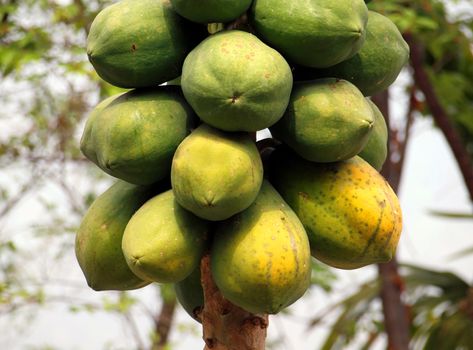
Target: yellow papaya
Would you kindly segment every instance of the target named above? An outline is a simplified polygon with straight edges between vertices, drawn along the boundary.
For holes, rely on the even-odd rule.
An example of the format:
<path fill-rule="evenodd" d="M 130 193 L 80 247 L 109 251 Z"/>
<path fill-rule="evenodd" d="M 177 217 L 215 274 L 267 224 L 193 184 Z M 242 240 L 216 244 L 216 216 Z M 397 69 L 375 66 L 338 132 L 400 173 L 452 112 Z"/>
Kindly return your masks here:
<path fill-rule="evenodd" d="M 274 314 L 296 301 L 305 293 L 310 283 L 311 264 L 310 249 L 307 235 L 300 221 L 295 214 L 276 191 L 268 182 L 264 181 L 259 194 L 254 203 L 246 210 L 221 223 L 216 230 L 211 252 L 211 266 L 212 274 L 216 284 L 224 297 L 233 303 L 252 313 L 265 313 Z"/>
<path fill-rule="evenodd" d="M 275 187 L 299 217 L 307 232 L 311 245 L 312 255 L 319 260 L 334 267 L 345 269 L 355 269 L 369 264 L 389 261 L 394 255 L 402 228 L 402 217 L 400 205 L 397 197 L 385 179 L 363 159 L 357 156 L 342 162 L 332 163 L 314 163 L 304 160 L 287 149 L 278 149 L 271 154 L 270 169 L 270 178 Z"/>

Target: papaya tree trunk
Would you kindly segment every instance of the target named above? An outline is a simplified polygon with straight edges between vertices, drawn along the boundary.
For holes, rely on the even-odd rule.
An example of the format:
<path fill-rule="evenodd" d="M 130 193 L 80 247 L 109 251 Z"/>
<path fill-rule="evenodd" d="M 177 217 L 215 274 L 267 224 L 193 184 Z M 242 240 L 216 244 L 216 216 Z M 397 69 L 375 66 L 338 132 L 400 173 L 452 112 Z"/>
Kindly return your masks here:
<path fill-rule="evenodd" d="M 388 340 L 388 350 L 408 350 L 409 344 L 410 324 L 406 307 L 402 300 L 402 295 L 404 288 L 404 282 L 398 271 L 398 267 L 396 256 L 388 263 L 378 265 L 378 271 L 380 282 L 380 297 L 382 302 L 384 319 L 384 325 Z M 404 157 L 403 153 L 398 161 L 401 164 L 394 164 L 392 157 L 393 148 L 399 148 L 401 142 L 406 143 L 408 138 L 411 114 L 410 110 L 406 123 L 405 138 L 401 141 L 397 139 L 397 133 L 390 127 L 389 118 L 389 95 L 388 90 L 374 97 L 373 100 L 385 117 L 388 126 L 390 143 L 387 161 L 382 169 L 382 173 L 390 184 L 396 193 L 399 186 L 403 165 Z M 394 143 L 397 147 L 392 147 Z M 403 148 L 405 151 L 405 144 Z"/>
<path fill-rule="evenodd" d="M 172 327 L 172 323 L 175 315 L 176 307 L 177 302 L 175 297 L 167 300 L 163 297 L 163 302 L 160 313 L 157 316 L 154 321 L 155 325 L 155 338 L 152 344 L 151 350 L 163 350 L 167 347 L 170 333 Z"/>
<path fill-rule="evenodd" d="M 264 350 L 268 324 L 268 315 L 256 315 L 248 312 L 231 303 L 222 296 L 215 283 L 212 277 L 210 267 L 210 255 L 206 253 L 201 262 L 201 278 L 204 294 L 204 307 L 201 314 L 201 319 L 203 327 L 203 338 L 206 344 L 204 350 Z"/>

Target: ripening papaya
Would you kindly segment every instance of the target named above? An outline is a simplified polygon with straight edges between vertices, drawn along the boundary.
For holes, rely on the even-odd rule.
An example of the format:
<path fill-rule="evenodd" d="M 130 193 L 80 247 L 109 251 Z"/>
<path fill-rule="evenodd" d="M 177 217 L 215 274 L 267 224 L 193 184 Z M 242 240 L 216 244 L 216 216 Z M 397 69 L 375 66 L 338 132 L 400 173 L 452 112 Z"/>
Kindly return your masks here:
<path fill-rule="evenodd" d="M 274 314 L 296 301 L 305 293 L 310 283 L 311 264 L 310 249 L 307 235 L 300 221 L 295 214 L 271 185 L 265 180 L 258 196 L 253 204 L 246 210 L 219 224 L 215 231 L 213 244 L 211 250 L 211 271 L 216 284 L 224 297 L 233 303 L 252 313 L 265 313 Z"/>
<path fill-rule="evenodd" d="M 186 21 L 174 11 L 168 0 L 121 0 L 103 9 L 96 17 L 91 26 L 87 41 L 87 53 L 90 61 L 101 78 L 113 85 L 124 88 L 150 87 L 178 77 L 185 57 L 195 44 L 199 28 Z"/>
<path fill-rule="evenodd" d="M 77 259 L 89 286 L 95 290 L 124 290 L 140 288 L 150 283 L 148 281 L 144 281 L 133 273 L 129 268 L 127 264 L 121 248 L 123 233 L 128 222 L 137 209 L 157 192 L 154 186 L 136 186 L 122 181 L 118 181 L 95 200 L 86 213 L 77 232 L 75 244 L 75 251 Z"/>
<path fill-rule="evenodd" d="M 373 129 L 369 136 L 368 142 L 358 155 L 370 164 L 374 168 L 380 172 L 388 155 L 388 131 L 385 119 L 382 113 L 374 103 L 368 98 L 366 98 L 372 109 L 375 121 Z"/>
<path fill-rule="evenodd" d="M 179 14 L 189 20 L 198 23 L 225 23 L 233 20 L 237 18 L 241 15 L 248 9 L 252 2 L 252 0 L 202 0 L 198 1 L 192 0 L 170 0 L 174 10 Z"/>
<path fill-rule="evenodd" d="M 402 228 L 402 215 L 398 199 L 386 180 L 372 167 L 361 158 L 357 156 L 344 161 L 333 163 L 317 163 L 306 161 L 287 149 L 279 148 L 271 154 L 270 179 L 278 191 L 299 217 L 307 232 L 311 245 L 312 256 L 331 266 L 343 269 L 355 269 L 369 264 L 389 261 L 394 255 Z"/>
<path fill-rule="evenodd" d="M 318 68 L 329 67 L 350 58 L 360 49 L 364 42 L 366 33 L 366 26 L 368 18 L 368 10 L 363 0 L 291 0 L 290 2 L 282 0 L 255 0 L 250 11 L 250 21 L 257 34 L 264 41 L 279 51 L 292 62 L 305 66 Z"/>
<path fill-rule="evenodd" d="M 354 85 L 347 81 L 333 78 L 328 78 L 295 84 L 290 101 L 289 106 L 284 115 L 277 123 L 270 128 L 272 135 L 286 144 L 302 157 L 308 160 L 316 162 L 333 162 L 348 159 L 359 153 L 367 143 L 374 124 L 373 112 L 369 104 L 361 93 Z"/>
<path fill-rule="evenodd" d="M 144 280 L 162 283 L 175 283 L 182 280 L 198 267 L 205 247 L 205 242 L 209 227 L 208 223 L 182 208 L 175 200 L 173 192 L 169 190 L 150 199 L 132 216 L 125 229 L 122 241 L 122 250 L 129 267 L 135 274 Z"/>
<path fill-rule="evenodd" d="M 257 131 L 268 127 L 276 122 L 283 115 L 288 103 L 292 86 L 292 75 L 290 67 L 283 57 L 275 50 L 265 44 L 252 34 L 237 30 L 229 30 L 212 35 L 203 41 L 186 57 L 183 67 L 181 82 L 182 89 L 186 99 L 199 117 L 207 124 L 225 131 Z"/>
<path fill-rule="evenodd" d="M 254 142 L 247 133 L 228 133 L 203 124 L 189 135 L 179 146 L 176 151 L 172 162 L 171 175 L 172 187 L 177 201 L 185 208 L 201 218 L 213 221 L 224 220 L 250 206 L 258 194 L 263 178 L 262 162 Z"/>
<path fill-rule="evenodd" d="M 189 133 L 194 123 L 195 116 L 183 97 L 178 86 L 162 86 L 151 89 L 142 89 L 129 91 L 111 100 L 105 107 L 101 103 L 99 109 L 93 112 L 86 124 L 80 146 L 84 155 L 108 174 L 131 183 L 145 185 L 159 181 L 169 175 L 173 154 L 180 143 Z"/>

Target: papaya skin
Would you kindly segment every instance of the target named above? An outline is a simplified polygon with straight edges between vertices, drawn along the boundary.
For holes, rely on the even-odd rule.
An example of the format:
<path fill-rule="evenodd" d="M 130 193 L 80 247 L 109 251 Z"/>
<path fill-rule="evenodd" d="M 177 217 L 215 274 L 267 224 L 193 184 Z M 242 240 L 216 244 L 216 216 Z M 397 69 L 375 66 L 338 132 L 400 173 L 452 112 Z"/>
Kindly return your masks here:
<path fill-rule="evenodd" d="M 286 149 L 278 149 L 271 154 L 270 178 L 275 187 L 299 217 L 307 232 L 311 245 L 312 256 L 333 267 L 344 269 L 354 269 L 370 264 L 390 261 L 395 252 L 402 228 L 402 216 L 398 199 L 385 179 L 363 159 L 357 156 L 342 162 L 325 164 L 308 162 Z"/>
<path fill-rule="evenodd" d="M 103 9 L 96 17 L 92 23 L 87 41 L 87 53 L 90 61 L 101 78 L 113 85 L 124 88 L 147 87 L 160 84 L 178 77 L 185 57 L 194 45 L 194 34 L 197 30 L 191 26 L 173 10 L 168 0 L 122 0 Z"/>
<path fill-rule="evenodd" d="M 150 199 L 133 215 L 126 227 L 122 241 L 122 249 L 127 263 L 131 270 L 138 276 L 144 280 L 162 283 L 175 283 L 182 280 L 198 267 L 205 247 L 205 242 L 209 227 L 208 223 L 179 206 L 174 197 L 172 189 Z"/>
<path fill-rule="evenodd" d="M 279 51 L 293 63 L 299 64 L 304 66 L 322 68 L 334 65 L 353 56 L 361 47 L 365 39 L 365 30 L 368 17 L 368 10 L 363 0 L 291 0 L 290 2 L 282 0 L 254 0 L 250 14 L 250 21 L 261 39 Z"/>
<path fill-rule="evenodd" d="M 200 317 L 199 317 L 204 305 L 204 294 L 203 289 L 201 283 L 201 275 L 200 266 L 198 266 L 190 275 L 183 280 L 179 282 L 174 284 L 174 289 L 176 294 L 176 298 L 187 313 L 195 320 L 201 323 Z"/>
<path fill-rule="evenodd" d="M 202 23 L 224 23 L 229 22 L 237 18 L 245 12 L 250 7 L 252 0 L 202 0 L 198 1 L 192 0 L 170 0 L 173 6 L 173 9 L 182 16 L 193 22 Z"/>
<path fill-rule="evenodd" d="M 305 293 L 310 283 L 311 262 L 309 242 L 303 226 L 295 214 L 268 182 L 264 180 L 260 193 L 255 201 L 248 209 L 221 223 L 216 230 L 210 256 L 212 274 L 216 284 L 224 297 L 236 305 L 252 313 L 274 314 L 296 301 Z"/>
<path fill-rule="evenodd" d="M 226 219 L 250 206 L 258 194 L 263 178 L 263 167 L 258 151 L 251 137 L 246 133 L 228 133 L 203 124 L 193 131 L 179 146 L 174 155 L 171 171 L 171 178 L 173 190 L 177 200 L 182 206 L 196 215 L 207 220 L 217 221 Z"/>
<path fill-rule="evenodd" d="M 325 77 L 335 77 L 347 80 L 351 82 L 358 87 L 364 96 L 373 96 L 385 90 L 395 81 L 402 69 L 408 61 L 409 57 L 409 46 L 404 40 L 400 32 L 394 23 L 388 18 L 380 14 L 373 11 L 369 11 L 365 43 L 357 53 L 349 59 L 331 67 L 325 69 L 315 70 L 300 68 L 295 68 L 295 80 L 304 80 Z"/>
<path fill-rule="evenodd" d="M 86 124 L 81 141 L 81 150 L 86 157 L 108 174 L 131 183 L 145 185 L 159 181 L 169 175 L 173 155 L 180 142 L 186 137 L 195 121 L 195 116 L 181 94 L 178 86 L 165 86 L 152 89 L 145 89 L 133 90 L 119 96 L 98 111 L 94 111 Z"/>
<path fill-rule="evenodd" d="M 282 118 L 274 125 L 270 129 L 273 136 L 287 144 L 302 157 L 308 160 L 316 162 L 333 162 L 348 159 L 359 153 L 367 143 L 373 128 L 374 118 L 372 110 L 362 94 L 354 85 L 347 81 L 333 78 L 328 78 L 295 84 L 288 108 Z"/>
<path fill-rule="evenodd" d="M 290 67 L 283 57 L 275 50 L 265 44 L 252 34 L 237 30 L 229 30 L 212 35 L 203 41 L 186 57 L 183 67 L 181 82 L 182 89 L 185 97 L 196 113 L 204 122 L 216 128 L 227 131 L 243 131 L 254 132 L 268 127 L 281 118 L 288 104 L 292 85 L 292 75 Z"/>
<path fill-rule="evenodd" d="M 99 103 L 91 112 L 88 117 L 81 137 L 80 144 L 80 148 L 82 153 L 93 162 L 97 163 L 98 161 L 93 148 L 91 137 L 96 120 L 103 110 L 109 105 L 116 99 L 124 93 L 120 93 L 109 97 Z"/>
<path fill-rule="evenodd" d="M 89 286 L 96 291 L 107 290 L 127 290 L 140 288 L 150 283 L 139 278 L 129 269 L 121 249 L 122 237 L 127 223 L 138 208 L 156 192 L 151 186 L 136 186 L 119 180 L 105 192 L 96 199 L 88 210 L 82 221 L 76 236 L 75 251 L 77 259 Z"/>
<path fill-rule="evenodd" d="M 374 127 L 372 132 L 370 135 L 367 143 L 363 149 L 358 155 L 370 164 L 374 168 L 380 172 L 387 157 L 388 151 L 387 147 L 388 141 L 388 131 L 385 119 L 381 112 L 378 108 L 371 100 L 367 98 L 367 100 L 371 107 L 372 108 L 375 119 Z"/>

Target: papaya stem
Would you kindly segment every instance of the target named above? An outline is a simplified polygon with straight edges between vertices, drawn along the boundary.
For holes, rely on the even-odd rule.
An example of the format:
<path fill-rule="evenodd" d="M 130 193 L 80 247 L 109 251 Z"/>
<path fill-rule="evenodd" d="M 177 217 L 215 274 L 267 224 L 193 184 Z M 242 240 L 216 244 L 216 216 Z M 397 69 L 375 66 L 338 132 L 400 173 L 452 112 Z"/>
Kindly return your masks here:
<path fill-rule="evenodd" d="M 200 316 L 202 321 L 203 329 L 203 338 L 206 344 L 204 350 L 264 350 L 268 324 L 268 315 L 260 315 L 252 314 L 240 308 L 224 298 L 212 278 L 210 264 L 210 255 L 206 254 L 201 261 L 201 281 L 204 293 L 204 307 Z"/>

